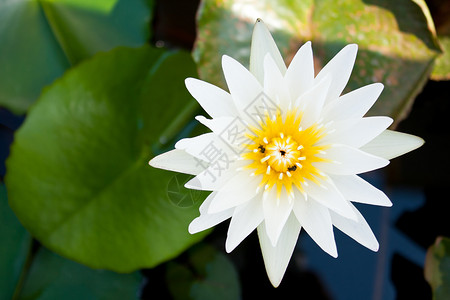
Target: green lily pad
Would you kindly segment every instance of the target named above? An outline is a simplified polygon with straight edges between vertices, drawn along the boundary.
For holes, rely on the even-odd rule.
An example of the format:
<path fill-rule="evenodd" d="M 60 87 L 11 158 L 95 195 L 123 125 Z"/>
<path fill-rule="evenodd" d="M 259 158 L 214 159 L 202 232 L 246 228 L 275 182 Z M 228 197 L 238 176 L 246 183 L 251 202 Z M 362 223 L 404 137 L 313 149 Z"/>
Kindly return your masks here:
<path fill-rule="evenodd" d="M 59 77 L 70 67 L 100 51 L 106 51 L 120 45 L 133 46 L 141 46 L 149 39 L 150 0 L 103 0 L 99 1 L 49 0 L 20 0 L 14 1 L 0 0 L 0 105 L 8 108 L 17 113 L 24 113 L 28 108 L 38 97 L 43 87 L 49 84 L 55 79 Z"/>
<path fill-rule="evenodd" d="M 188 257 L 186 262 L 169 262 L 167 269 L 166 278 L 170 292 L 175 300 L 182 300 L 186 299 L 203 300 L 213 299 L 224 300 L 228 300 L 240 299 L 240 295 L 241 291 L 237 272 L 231 261 L 225 256 L 217 251 L 213 247 L 203 244 L 199 244 L 188 251 Z"/>
<path fill-rule="evenodd" d="M 187 208 L 173 206 L 168 195 L 168 183 L 173 176 L 171 172 L 151 168 L 147 163 L 161 147 L 161 131 L 174 123 L 181 124 L 192 117 L 192 108 L 199 108 L 184 86 L 184 77 L 196 76 L 195 65 L 189 53 L 168 51 L 147 47 L 135 49 L 119 47 L 109 52 L 100 54 L 72 69 L 42 93 L 40 98 L 30 111 L 22 127 L 17 131 L 7 164 L 6 182 L 11 206 L 22 223 L 40 242 L 56 253 L 95 268 L 104 268 L 122 272 L 126 272 L 145 267 L 152 267 L 177 255 L 202 238 L 204 234 L 190 235 L 187 230 L 189 222 L 198 215 L 198 203 Z M 173 137 L 166 132 L 164 138 L 169 140 Z"/>
<path fill-rule="evenodd" d="M 436 239 L 435 244 L 431 246 L 428 250 L 426 258 L 425 267 L 425 277 L 428 282 L 431 286 L 433 291 L 433 299 L 438 300 L 450 299 L 450 238 L 440 237 Z"/>
<path fill-rule="evenodd" d="M 248 67 L 252 29 L 256 18 L 262 18 L 271 31 L 287 64 L 304 41 L 311 40 L 315 57 L 316 73 L 346 44 L 355 43 L 359 44 L 359 52 L 353 73 L 348 86 L 348 91 L 373 82 L 382 82 L 385 86 L 384 92 L 370 112 L 371 115 L 387 115 L 393 117 L 397 123 L 406 116 L 413 100 L 430 76 L 433 62 L 440 51 L 435 34 L 430 28 L 424 1 L 401 0 L 397 1 L 367 0 L 326 0 L 288 1 L 264 0 L 253 3 L 243 0 L 222 1 L 218 0 L 204 0 L 198 15 L 198 33 L 194 51 L 194 59 L 198 62 L 200 75 L 204 79 L 219 85 L 225 87 L 220 65 L 221 55 L 226 54 L 232 56 Z"/>
<path fill-rule="evenodd" d="M 0 299 L 12 299 L 16 286 L 20 280 L 21 274 L 26 262 L 27 255 L 29 251 L 31 243 L 31 237 L 19 222 L 8 204 L 6 190 L 4 185 L 0 183 L 0 240 L 2 241 L 2 245 L 0 248 Z"/>
<path fill-rule="evenodd" d="M 208 192 L 198 190 L 188 189 L 186 192 L 185 184 L 194 177 L 192 176 L 180 173 L 177 173 L 169 180 L 167 190 L 168 196 L 170 200 L 175 206 L 182 207 L 191 207 L 198 203 L 203 201 L 207 196 Z"/>
<path fill-rule="evenodd" d="M 139 273 L 125 274 L 118 274 L 110 271 L 100 270 L 94 270 L 61 257 L 41 247 L 35 256 L 20 294 L 20 300 L 52 300 L 56 299 L 75 300 L 83 299 L 90 300 L 107 300 L 138 299 L 138 292 L 141 281 L 141 277 Z"/>

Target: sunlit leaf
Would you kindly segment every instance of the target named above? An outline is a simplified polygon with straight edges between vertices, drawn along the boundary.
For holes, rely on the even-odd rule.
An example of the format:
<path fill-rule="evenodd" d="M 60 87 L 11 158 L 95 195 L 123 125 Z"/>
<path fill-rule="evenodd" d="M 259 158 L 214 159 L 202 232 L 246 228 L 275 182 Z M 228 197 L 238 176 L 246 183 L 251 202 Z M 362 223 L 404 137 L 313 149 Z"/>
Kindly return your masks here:
<path fill-rule="evenodd" d="M 64 4 L 69 5 L 75 7 L 83 8 L 89 10 L 95 11 L 106 12 L 106 13 L 111 11 L 119 0 L 98 0 L 94 1 L 90 0 L 43 0 L 47 2 L 48 2 Z"/>
<path fill-rule="evenodd" d="M 425 265 L 425 277 L 432 288 L 433 292 L 433 299 L 438 300 L 450 299 L 450 239 L 445 237 L 438 237 L 434 245 L 429 248 L 427 253 Z"/>
<path fill-rule="evenodd" d="M 450 80 L 450 32 L 449 35 L 445 35 L 439 36 L 439 39 L 443 52 L 436 60 L 433 70 L 432 75 L 432 79 L 439 80 Z"/>
<path fill-rule="evenodd" d="M 429 77 L 433 61 L 440 51 L 435 34 L 430 28 L 429 19 L 423 9 L 425 4 L 422 0 L 413 1 L 409 0 L 389 1 L 375 0 L 318 0 L 294 1 L 284 0 L 280 1 L 270 0 L 255 1 L 239 0 L 225 1 L 217 0 L 204 0 L 198 15 L 198 32 L 194 56 L 199 65 L 199 72 L 203 79 L 225 87 L 220 65 L 221 55 L 226 54 L 232 56 L 248 67 L 252 28 L 256 18 L 262 18 L 271 31 L 288 64 L 302 43 L 311 40 L 314 48 L 316 72 L 322 68 L 345 44 L 354 43 L 359 44 L 359 53 L 351 79 L 348 85 L 348 91 L 373 82 L 382 82 L 385 86 L 384 92 L 371 111 L 371 115 L 389 115 L 398 122 L 405 117 L 415 97 Z"/>
<path fill-rule="evenodd" d="M 24 113 L 28 108 L 38 97 L 43 87 L 49 84 L 56 78 L 62 75 L 65 70 L 99 51 L 106 51 L 120 45 L 139 46 L 145 43 L 149 37 L 149 25 L 151 0 L 103 0 L 99 1 L 57 0 L 18 0 L 14 1 L 6 0 L 0 0 L 0 104 L 18 113 Z"/>
<path fill-rule="evenodd" d="M 94 270 L 69 260 L 63 258 L 51 252 L 44 248 L 40 248 L 36 255 L 30 268 L 20 294 L 20 299 L 25 300 L 53 300 L 57 299 L 72 300 L 88 299 L 103 300 L 109 300 L 138 299 L 138 291 L 141 281 L 141 277 L 139 273 L 125 274 L 118 274 L 110 271 L 98 270 Z"/>
<path fill-rule="evenodd" d="M 0 251 L 0 299 L 12 299 L 16 286 L 18 283 L 26 261 L 27 256 L 31 243 L 31 237 L 19 222 L 10 208 L 8 204 L 6 190 L 4 185 L 0 183 L 0 238 L 1 242 Z"/>
<path fill-rule="evenodd" d="M 101 54 L 69 71 L 46 90 L 30 111 L 22 127 L 17 131 L 7 164 L 6 182 L 12 207 L 21 221 L 40 242 L 57 253 L 96 268 L 104 268 L 125 272 L 144 267 L 152 267 L 161 262 L 174 257 L 205 235 L 189 235 L 187 228 L 189 223 L 198 213 L 198 203 L 187 208 L 174 205 L 169 198 L 167 186 L 174 173 L 152 168 L 147 163 L 161 147 L 161 132 L 174 124 L 180 124 L 192 118 L 193 109 L 199 108 L 184 87 L 184 77 L 196 76 L 195 65 L 188 53 L 167 51 L 147 47 L 137 49 L 120 48 Z M 165 138 L 169 140 L 173 136 L 167 132 Z"/>
<path fill-rule="evenodd" d="M 432 10 L 433 18 L 435 24 L 437 36 L 442 52 L 438 57 L 435 62 L 431 76 L 432 80 L 450 80 L 450 20 L 449 15 L 450 1 L 433 0 L 427 1 L 430 6 L 430 10 Z"/>
<path fill-rule="evenodd" d="M 199 245 L 188 251 L 188 259 L 184 264 L 177 262 L 169 262 L 166 277 L 170 291 L 175 300 L 189 299 L 198 300 L 206 300 L 210 299 L 225 300 L 232 300 L 240 298 L 240 287 L 236 270 L 231 262 L 227 257 L 220 253 L 210 246 L 204 245 Z"/>

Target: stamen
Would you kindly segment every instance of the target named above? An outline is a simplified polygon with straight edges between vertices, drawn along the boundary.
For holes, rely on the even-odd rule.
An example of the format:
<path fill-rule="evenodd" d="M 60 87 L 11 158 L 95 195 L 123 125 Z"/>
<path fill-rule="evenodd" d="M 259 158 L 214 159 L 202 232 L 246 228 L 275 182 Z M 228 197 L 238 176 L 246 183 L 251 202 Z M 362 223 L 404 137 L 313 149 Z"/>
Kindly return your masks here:
<path fill-rule="evenodd" d="M 276 188 L 277 194 L 277 205 L 281 205 L 279 201 L 288 201 L 292 203 L 295 197 L 303 197 L 307 199 L 305 192 L 306 187 L 310 185 L 308 182 L 321 185 L 323 189 L 332 187 L 326 183 L 328 176 L 313 166 L 315 162 L 324 160 L 327 148 L 321 146 L 317 142 L 323 138 L 330 131 L 335 129 L 330 125 L 334 122 L 327 120 L 319 120 L 306 129 L 300 126 L 302 114 L 297 111 L 290 112 L 286 115 L 276 112 L 265 110 L 264 115 L 260 117 L 259 128 L 255 128 L 256 134 L 246 136 L 250 141 L 246 147 L 247 152 L 238 158 L 253 160 L 252 164 L 237 169 L 242 170 L 254 169 L 249 171 L 250 176 L 261 176 L 261 181 L 255 192 L 263 194 L 263 199 L 267 198 L 272 188 Z M 284 187 L 288 199 L 282 199 L 280 194 Z"/>
<path fill-rule="evenodd" d="M 261 161 L 261 163 L 263 163 L 269 159 L 270 157 L 270 155 L 268 155 L 259 161 Z"/>

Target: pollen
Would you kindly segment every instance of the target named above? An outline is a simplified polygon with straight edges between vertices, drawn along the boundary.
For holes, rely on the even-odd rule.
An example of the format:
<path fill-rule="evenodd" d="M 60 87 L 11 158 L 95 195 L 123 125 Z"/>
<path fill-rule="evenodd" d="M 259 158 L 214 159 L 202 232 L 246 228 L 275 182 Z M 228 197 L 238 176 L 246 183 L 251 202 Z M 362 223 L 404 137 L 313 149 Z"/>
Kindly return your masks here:
<path fill-rule="evenodd" d="M 330 146 L 325 146 L 319 143 L 322 138 L 326 135 L 325 127 L 321 124 L 317 123 L 305 129 L 300 126 L 301 122 L 301 114 L 291 110 L 283 116 L 279 111 L 275 117 L 270 118 L 268 114 L 260 120 L 259 127 L 250 128 L 252 133 L 249 137 L 252 142 L 247 145 L 247 150 L 240 157 L 249 162 L 245 168 L 253 171 L 254 176 L 260 176 L 261 180 L 260 187 L 263 187 L 266 192 L 273 188 L 277 188 L 277 200 L 279 197 L 284 186 L 288 195 L 294 195 L 293 189 L 297 189 L 304 194 L 304 187 L 307 186 L 307 181 L 317 182 L 318 178 L 322 178 L 326 175 L 315 167 L 313 163 L 328 161 L 317 154 L 322 154 Z"/>

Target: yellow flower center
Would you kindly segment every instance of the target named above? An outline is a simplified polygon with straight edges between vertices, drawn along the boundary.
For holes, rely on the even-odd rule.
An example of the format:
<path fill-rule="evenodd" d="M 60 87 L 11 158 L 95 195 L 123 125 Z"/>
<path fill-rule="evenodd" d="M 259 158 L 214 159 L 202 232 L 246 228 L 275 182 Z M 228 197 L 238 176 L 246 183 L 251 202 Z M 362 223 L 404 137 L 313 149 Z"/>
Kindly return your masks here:
<path fill-rule="evenodd" d="M 252 133 L 247 136 L 252 142 L 246 145 L 247 151 L 242 154 L 242 158 L 252 162 L 245 167 L 255 171 L 251 174 L 255 176 L 262 175 L 262 179 L 259 187 L 264 187 L 267 192 L 275 186 L 277 189 L 277 197 L 278 199 L 284 186 L 289 197 L 293 197 L 293 184 L 300 192 L 304 193 L 304 187 L 308 184 L 306 180 L 313 181 L 320 185 L 317 178 L 323 178 L 324 174 L 314 166 L 314 163 L 328 161 L 318 155 L 325 154 L 325 151 L 329 146 L 318 145 L 318 143 L 325 134 L 324 126 L 320 124 L 314 124 L 308 128 L 304 129 L 300 127 L 302 115 L 298 115 L 295 111 L 289 111 L 284 120 L 280 113 L 271 118 L 267 115 L 264 120 L 260 122 L 259 128 L 252 128 Z"/>

